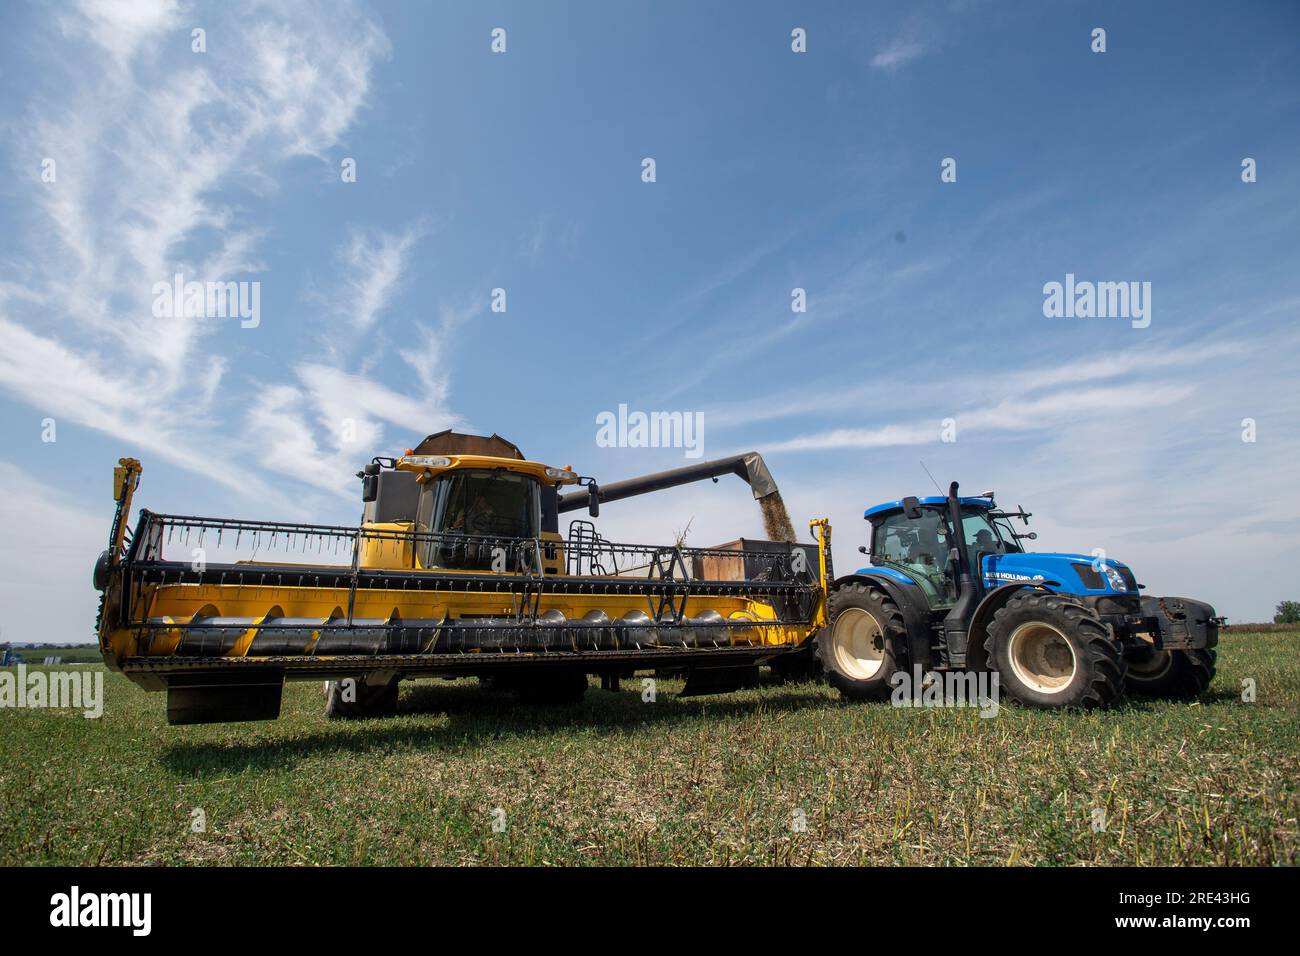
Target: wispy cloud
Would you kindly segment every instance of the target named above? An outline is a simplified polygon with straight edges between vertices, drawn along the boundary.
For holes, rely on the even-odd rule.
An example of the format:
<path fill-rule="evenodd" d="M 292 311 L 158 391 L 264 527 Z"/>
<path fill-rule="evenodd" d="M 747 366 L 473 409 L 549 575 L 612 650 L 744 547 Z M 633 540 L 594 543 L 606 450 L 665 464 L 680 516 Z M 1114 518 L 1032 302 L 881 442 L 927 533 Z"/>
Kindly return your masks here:
<path fill-rule="evenodd" d="M 1087 418 L 1113 415 L 1135 408 L 1152 408 L 1171 405 L 1189 396 L 1195 390 L 1191 385 L 1156 385 L 1119 386 L 1061 391 L 1035 399 L 1008 397 L 994 404 L 971 407 L 943 417 L 952 419 L 960 432 L 1011 432 L 1046 431 Z M 837 429 L 804 435 L 766 446 L 772 451 L 804 451 L 818 449 L 868 448 L 938 443 L 943 440 L 943 418 L 934 418 L 864 429 Z"/>
<path fill-rule="evenodd" d="M 1046 366 L 999 371 L 995 385 L 1002 396 L 1024 401 L 1043 389 L 1071 390 L 1092 384 L 1124 378 L 1135 373 L 1200 368 L 1194 380 L 1203 380 L 1214 362 L 1247 356 L 1259 347 L 1237 338 L 1224 338 L 1171 347 L 1134 347 L 1120 353 L 1112 350 Z M 848 384 L 811 395 L 803 388 L 708 407 L 704 410 L 712 429 L 737 429 L 764 422 L 803 416 L 826 416 L 869 407 L 880 410 L 880 384 L 873 381 L 862 384 Z M 991 385 L 987 376 L 955 376 L 945 379 L 944 396 L 966 407 L 974 407 L 987 396 Z M 901 380 L 925 375 L 925 365 L 895 368 L 894 374 Z M 927 423 L 922 429 L 927 441 L 937 437 L 936 430 Z M 900 435 L 897 430 L 886 431 L 879 429 L 885 435 Z"/>
<path fill-rule="evenodd" d="M 56 182 L 35 185 L 31 220 L 22 224 L 28 257 L 13 262 L 14 277 L 0 296 L 0 332 L 11 345 L 0 360 L 0 387 L 44 413 L 103 432 L 249 494 L 266 491 L 242 461 L 242 437 L 220 434 L 210 412 L 229 365 L 210 344 L 220 329 L 218 322 L 152 314 L 153 285 L 179 272 L 208 283 L 246 277 L 263 266 L 257 251 L 268 230 L 223 190 L 233 180 L 272 190 L 281 162 L 293 156 L 321 156 L 337 143 L 367 100 L 373 66 L 389 47 L 378 27 L 349 3 L 331 9 L 328 16 L 306 3 L 273 9 L 253 2 L 205 18 L 205 26 L 224 37 L 202 56 L 189 53 L 188 23 L 175 3 L 139 4 L 127 1 L 80 4 L 55 18 L 67 69 L 48 78 L 14 151 L 15 178 L 31 181 L 30 156 L 49 156 L 58 164 Z M 381 306 L 388 286 L 377 280 L 361 304 L 372 311 Z M 401 242 L 379 253 L 399 258 L 409 247 Z"/>
<path fill-rule="evenodd" d="M 870 65 L 874 68 L 892 72 L 907 63 L 923 55 L 927 50 L 926 45 L 918 40 L 907 39 L 903 37 L 895 37 L 883 48 L 871 58 Z"/>
<path fill-rule="evenodd" d="M 355 488 L 351 476 L 358 460 L 365 460 L 385 445 L 384 423 L 400 425 L 408 434 L 419 434 L 461 424 L 459 420 L 427 399 L 408 396 L 367 378 L 325 365 L 302 362 L 293 368 L 297 383 L 272 386 L 250 409 L 247 424 L 249 434 L 256 437 L 262 466 L 329 493 L 355 498 Z"/>
<path fill-rule="evenodd" d="M 411 251 L 415 244 L 428 233 L 428 225 L 422 220 L 395 234 L 375 229 L 352 228 L 347 243 L 340 252 L 340 258 L 345 270 L 342 289 L 333 298 L 335 309 L 342 314 L 359 330 L 368 330 L 400 290 L 403 276 L 409 264 Z"/>
<path fill-rule="evenodd" d="M 327 294 L 313 292 L 313 297 L 330 306 L 339 322 L 323 336 L 321 357 L 292 364 L 293 379 L 270 388 L 249 410 L 246 431 L 256 440 L 260 464 L 335 495 L 356 496 L 351 474 L 358 459 L 364 459 L 387 445 L 385 426 L 396 425 L 409 436 L 467 424 L 448 407 L 451 374 L 444 360 L 445 345 L 457 328 L 483 310 L 481 301 L 458 305 L 443 302 L 432 321 L 402 319 L 400 345 L 391 347 L 382 332 L 384 321 L 405 283 L 413 246 L 431 230 L 423 219 L 398 231 L 353 227 L 334 256 L 345 266 L 338 285 Z M 406 368 L 401 391 L 375 380 L 370 370 L 390 357 L 391 352 Z"/>
<path fill-rule="evenodd" d="M 550 230 L 550 215 L 541 215 L 534 226 L 523 236 L 523 252 L 528 257 L 534 259 L 540 256 L 546 244 Z"/>

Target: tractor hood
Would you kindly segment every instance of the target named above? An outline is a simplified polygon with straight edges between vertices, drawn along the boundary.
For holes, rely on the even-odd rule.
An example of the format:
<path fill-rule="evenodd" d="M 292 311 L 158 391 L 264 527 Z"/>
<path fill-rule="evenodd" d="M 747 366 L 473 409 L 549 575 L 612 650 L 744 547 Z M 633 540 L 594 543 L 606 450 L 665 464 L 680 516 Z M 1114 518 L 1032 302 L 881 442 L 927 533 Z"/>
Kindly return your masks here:
<path fill-rule="evenodd" d="M 1139 593 L 1131 569 L 1122 563 L 1111 559 L 1100 561 L 1090 555 L 1062 553 L 1013 553 L 1000 555 L 985 555 L 982 560 L 982 570 L 986 586 L 1041 580 L 1059 582 L 1060 590 L 1070 593 Z"/>
<path fill-rule="evenodd" d="M 1056 582 L 1049 587 L 1063 593 L 1086 594 L 1139 594 L 1136 582 L 1128 566 L 1110 558 L 1103 563 L 1111 572 L 1093 567 L 1094 558 L 1090 555 L 1059 553 L 1014 553 L 1001 555 L 985 554 L 981 562 L 982 577 L 986 590 L 1013 583 Z M 858 569 L 857 574 L 883 576 L 902 582 L 917 583 L 917 576 L 901 567 L 874 565 Z"/>

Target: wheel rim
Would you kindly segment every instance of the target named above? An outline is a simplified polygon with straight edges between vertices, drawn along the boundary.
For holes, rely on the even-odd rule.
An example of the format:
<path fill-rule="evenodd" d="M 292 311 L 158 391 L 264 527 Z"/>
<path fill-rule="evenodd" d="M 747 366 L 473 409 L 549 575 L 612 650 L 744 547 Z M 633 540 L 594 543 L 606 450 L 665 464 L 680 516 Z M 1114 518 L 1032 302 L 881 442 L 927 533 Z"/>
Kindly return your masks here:
<path fill-rule="evenodd" d="M 1062 693 L 1072 682 L 1078 667 L 1077 660 L 1073 647 L 1063 633 L 1052 625 L 1042 622 L 1028 622 L 1017 627 L 1011 635 L 1008 646 L 1008 657 L 1013 673 L 1020 682 L 1037 692 L 1049 695 Z"/>
<path fill-rule="evenodd" d="M 1173 656 L 1170 652 L 1150 646 L 1142 646 L 1125 655 L 1129 678 L 1141 681 L 1150 681 L 1162 677 L 1173 666 Z"/>
<path fill-rule="evenodd" d="M 885 635 L 882 627 L 873 615 L 861 608 L 847 608 L 837 616 L 833 629 L 833 647 L 836 664 L 843 674 L 857 680 L 866 680 L 875 676 L 883 665 L 885 653 Z"/>

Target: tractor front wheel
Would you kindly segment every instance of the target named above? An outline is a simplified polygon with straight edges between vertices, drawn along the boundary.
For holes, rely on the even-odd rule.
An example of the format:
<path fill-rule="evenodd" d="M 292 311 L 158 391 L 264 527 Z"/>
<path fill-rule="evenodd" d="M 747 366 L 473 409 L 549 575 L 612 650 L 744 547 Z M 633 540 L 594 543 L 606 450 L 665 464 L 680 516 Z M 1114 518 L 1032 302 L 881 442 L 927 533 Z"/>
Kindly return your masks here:
<path fill-rule="evenodd" d="M 1150 697 L 1172 699 L 1194 699 L 1206 691 L 1214 677 L 1216 668 L 1216 653 L 1214 649 L 1166 650 L 1145 645 L 1126 649 L 1125 658 L 1127 665 L 1126 688 L 1132 694 Z"/>
<path fill-rule="evenodd" d="M 827 680 L 845 697 L 855 700 L 888 700 L 893 690 L 891 679 L 896 672 L 905 669 L 904 652 L 906 637 L 905 623 L 898 607 L 888 596 L 879 591 L 851 583 L 838 589 L 829 598 L 829 623 L 816 638 L 816 654 Z"/>
<path fill-rule="evenodd" d="M 1122 700 L 1125 678 L 1125 666 L 1122 654 L 1093 610 L 1064 596 L 1041 591 L 1029 591 L 1012 597 L 995 615 L 989 625 L 986 646 L 989 661 L 998 673 L 1001 689 L 1019 703 L 1038 708 L 1107 708 Z"/>

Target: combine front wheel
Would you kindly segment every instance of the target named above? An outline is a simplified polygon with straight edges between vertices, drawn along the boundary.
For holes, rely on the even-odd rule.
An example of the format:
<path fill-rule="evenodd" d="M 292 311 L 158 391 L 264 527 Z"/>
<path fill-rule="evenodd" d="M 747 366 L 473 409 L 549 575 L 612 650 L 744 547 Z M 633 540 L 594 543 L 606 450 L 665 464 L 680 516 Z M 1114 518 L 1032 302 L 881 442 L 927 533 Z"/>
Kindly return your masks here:
<path fill-rule="evenodd" d="M 816 637 L 816 652 L 828 681 L 846 697 L 855 700 L 887 700 L 892 693 L 891 677 L 904 667 L 903 657 L 906 635 L 904 620 L 896 604 L 881 592 L 851 583 L 838 589 L 830 596 L 829 609 L 830 624 Z"/>
<path fill-rule="evenodd" d="M 1167 650 L 1146 645 L 1126 650 L 1125 657 L 1127 664 L 1126 689 L 1136 695 L 1173 699 L 1193 699 L 1206 691 L 1215 675 L 1216 653 L 1213 649 Z"/>
<path fill-rule="evenodd" d="M 989 660 L 998 672 L 1001 688 L 1014 700 L 1030 706 L 1044 708 L 1078 707 L 1083 708 L 1107 708 L 1122 699 L 1125 668 L 1123 658 L 1104 625 L 1089 608 L 1056 594 L 1032 590 L 1013 597 L 994 617 L 988 628 L 986 646 Z"/>

